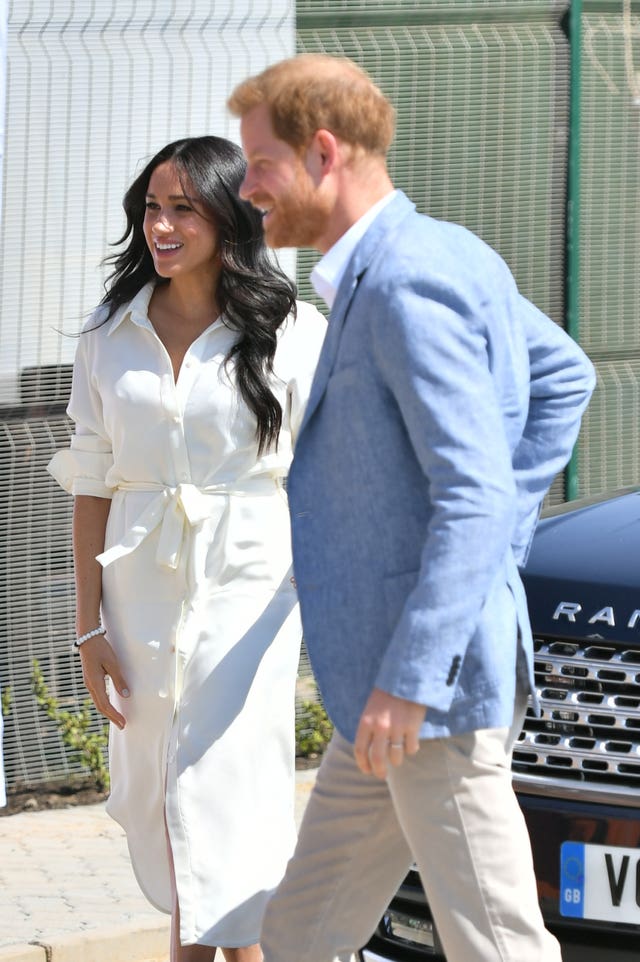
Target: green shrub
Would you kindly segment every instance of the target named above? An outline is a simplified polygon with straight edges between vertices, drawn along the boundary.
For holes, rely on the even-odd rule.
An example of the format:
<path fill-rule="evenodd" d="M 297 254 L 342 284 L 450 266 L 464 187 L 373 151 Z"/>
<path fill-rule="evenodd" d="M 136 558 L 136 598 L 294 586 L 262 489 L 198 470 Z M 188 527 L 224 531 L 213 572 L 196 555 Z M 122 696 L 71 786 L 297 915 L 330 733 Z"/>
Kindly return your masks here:
<path fill-rule="evenodd" d="M 300 703 L 297 714 L 295 727 L 296 735 L 296 755 L 304 757 L 308 757 L 322 753 L 330 740 L 333 730 L 333 726 L 327 715 L 326 711 L 320 702 L 312 700 L 305 700 Z"/>
<path fill-rule="evenodd" d="M 38 705 L 59 728 L 63 742 L 70 750 L 73 758 L 90 771 L 95 780 L 97 789 L 104 792 L 109 786 L 109 774 L 105 756 L 105 752 L 108 742 L 108 723 L 104 723 L 98 732 L 90 731 L 93 718 L 91 699 L 85 700 L 78 711 L 72 712 L 60 708 L 56 698 L 49 693 L 39 662 L 34 659 L 32 678 L 34 694 Z"/>

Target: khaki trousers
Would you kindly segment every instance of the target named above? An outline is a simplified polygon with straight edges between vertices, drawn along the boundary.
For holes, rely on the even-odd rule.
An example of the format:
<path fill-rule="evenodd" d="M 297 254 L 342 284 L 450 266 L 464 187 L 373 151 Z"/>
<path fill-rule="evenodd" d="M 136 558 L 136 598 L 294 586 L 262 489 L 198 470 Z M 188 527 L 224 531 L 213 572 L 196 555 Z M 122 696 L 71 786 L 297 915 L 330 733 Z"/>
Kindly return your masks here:
<path fill-rule="evenodd" d="M 513 742 L 521 726 L 524 710 L 519 707 L 511 729 L 488 729 L 453 737 L 422 741 L 419 752 L 390 771 L 386 783 L 361 773 L 355 763 L 352 745 L 336 732 L 324 759 L 301 826 L 298 844 L 284 878 L 268 906 L 261 941 L 266 962 L 347 962 L 368 940 L 412 862 L 416 861 L 448 962 L 561 962 L 560 946 L 543 925 L 536 892 L 529 836 L 511 785 L 510 759 Z"/>

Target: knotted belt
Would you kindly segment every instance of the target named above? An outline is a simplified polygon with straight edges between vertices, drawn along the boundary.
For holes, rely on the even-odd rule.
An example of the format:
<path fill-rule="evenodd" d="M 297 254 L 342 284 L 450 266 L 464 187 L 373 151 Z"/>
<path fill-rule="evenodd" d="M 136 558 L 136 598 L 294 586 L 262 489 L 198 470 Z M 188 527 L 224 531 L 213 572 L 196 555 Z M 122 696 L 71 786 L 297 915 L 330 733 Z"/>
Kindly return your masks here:
<path fill-rule="evenodd" d="M 270 476 L 262 476 L 243 481 L 199 487 L 191 483 L 182 483 L 174 487 L 151 482 L 120 482 L 118 490 L 139 492 L 158 491 L 157 495 L 146 507 L 119 543 L 98 555 L 96 560 L 104 567 L 134 551 L 149 534 L 161 525 L 160 534 L 156 555 L 157 564 L 175 570 L 179 563 L 187 525 L 193 527 L 211 514 L 211 497 L 228 496 L 243 496 L 276 494 L 278 490 L 278 479 Z"/>

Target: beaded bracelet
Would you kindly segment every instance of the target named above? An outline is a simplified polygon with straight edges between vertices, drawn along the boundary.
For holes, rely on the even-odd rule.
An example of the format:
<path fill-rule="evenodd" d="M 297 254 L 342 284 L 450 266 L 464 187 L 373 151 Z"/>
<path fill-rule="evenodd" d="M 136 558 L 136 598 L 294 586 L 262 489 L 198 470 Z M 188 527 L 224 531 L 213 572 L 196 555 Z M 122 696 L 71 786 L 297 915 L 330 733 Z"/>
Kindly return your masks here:
<path fill-rule="evenodd" d="M 72 646 L 74 650 L 78 650 L 82 644 L 91 638 L 96 636 L 101 635 L 106 633 L 106 627 L 100 626 L 84 634 L 79 637 L 74 641 Z"/>

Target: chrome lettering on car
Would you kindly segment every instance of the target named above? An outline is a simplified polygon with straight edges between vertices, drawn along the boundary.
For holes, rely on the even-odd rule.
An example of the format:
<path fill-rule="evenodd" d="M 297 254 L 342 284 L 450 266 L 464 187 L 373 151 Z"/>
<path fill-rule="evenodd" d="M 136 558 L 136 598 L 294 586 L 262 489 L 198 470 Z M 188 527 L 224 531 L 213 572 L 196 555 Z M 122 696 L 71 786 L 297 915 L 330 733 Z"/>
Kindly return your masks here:
<path fill-rule="evenodd" d="M 565 616 L 569 621 L 575 623 L 577 614 L 582 611 L 582 607 L 579 603 L 569 602 L 560 602 L 553 615 L 553 620 L 559 620 L 561 616 Z"/>
<path fill-rule="evenodd" d="M 584 612 L 581 603 L 562 601 L 557 606 L 552 616 L 553 620 L 560 620 L 563 618 L 572 623 L 576 623 L 578 615 Z M 614 610 L 613 606 L 607 605 L 597 611 L 586 620 L 591 624 L 604 623 L 611 627 L 615 627 L 616 623 Z M 640 609 L 634 609 L 631 613 L 627 622 L 626 627 L 631 629 L 637 627 L 640 622 Z"/>
<path fill-rule="evenodd" d="M 631 628 L 635 627 L 638 622 L 640 618 L 640 609 L 635 609 L 632 613 L 628 623 L 627 627 Z"/>
<path fill-rule="evenodd" d="M 589 618 L 589 624 L 593 624 L 603 622 L 612 627 L 615 627 L 615 621 L 613 609 L 611 606 L 606 606 Z"/>

